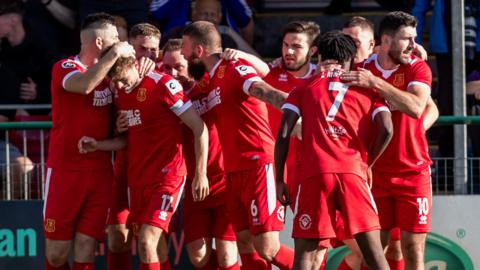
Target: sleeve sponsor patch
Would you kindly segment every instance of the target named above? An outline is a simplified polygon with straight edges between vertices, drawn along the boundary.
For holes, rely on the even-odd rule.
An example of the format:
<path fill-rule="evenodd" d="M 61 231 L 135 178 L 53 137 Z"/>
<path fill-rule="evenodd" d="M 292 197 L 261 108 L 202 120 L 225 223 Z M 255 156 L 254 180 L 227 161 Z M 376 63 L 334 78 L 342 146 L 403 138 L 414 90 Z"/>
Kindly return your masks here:
<path fill-rule="evenodd" d="M 183 90 L 182 86 L 181 85 L 177 80 L 173 79 L 170 79 L 165 85 L 172 95 L 174 95 L 179 92 Z"/>
<path fill-rule="evenodd" d="M 253 67 L 245 65 L 241 65 L 236 67 L 235 68 L 240 75 L 243 76 L 244 76 L 248 74 L 257 74 L 256 70 Z"/>
<path fill-rule="evenodd" d="M 72 61 L 66 61 L 62 63 L 61 66 L 62 68 L 67 69 L 75 68 L 76 67 L 76 63 L 75 65 Z"/>

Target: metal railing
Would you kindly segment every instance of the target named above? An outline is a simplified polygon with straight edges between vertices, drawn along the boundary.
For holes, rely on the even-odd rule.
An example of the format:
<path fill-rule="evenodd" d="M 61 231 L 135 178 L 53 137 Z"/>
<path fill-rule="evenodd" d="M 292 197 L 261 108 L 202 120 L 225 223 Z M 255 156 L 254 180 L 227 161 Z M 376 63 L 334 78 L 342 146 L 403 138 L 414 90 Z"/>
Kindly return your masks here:
<path fill-rule="evenodd" d="M 36 121 L 34 122 L 12 122 L 0 123 L 0 132 L 4 132 L 5 136 L 4 141 L 6 153 L 1 153 L 5 158 L 5 163 L 0 165 L 0 200 L 12 200 L 17 199 L 26 200 L 43 198 L 44 193 L 45 167 L 47 153 L 46 144 L 48 141 L 48 133 L 53 124 L 49 121 Z M 455 158 L 432 158 L 433 162 L 432 167 L 432 187 L 434 194 L 480 194 L 480 157 Z M 479 124 L 480 124 L 480 116 L 441 116 L 435 125 Z M 7 153 L 11 152 L 12 142 L 10 139 L 17 136 L 16 147 L 20 150 L 22 158 L 32 157 L 34 163 L 31 169 L 25 171 L 26 164 L 15 163 Z M 460 182 L 454 180 L 456 170 L 464 170 L 465 168 L 456 168 L 456 164 L 466 164 L 466 178 Z M 38 148 L 36 154 L 38 158 L 33 159 L 31 147 L 29 148 L 32 132 L 36 132 L 34 143 L 36 143 Z M 457 163 L 460 159 L 463 163 Z M 456 185 L 462 185 L 460 188 Z M 460 190 L 464 192 L 457 192 Z"/>

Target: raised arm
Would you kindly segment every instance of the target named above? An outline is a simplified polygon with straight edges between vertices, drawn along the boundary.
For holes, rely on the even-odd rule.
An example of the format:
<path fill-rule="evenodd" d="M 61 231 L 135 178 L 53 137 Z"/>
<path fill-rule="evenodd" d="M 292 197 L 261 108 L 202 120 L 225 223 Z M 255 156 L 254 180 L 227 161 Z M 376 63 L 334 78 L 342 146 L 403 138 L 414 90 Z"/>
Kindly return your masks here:
<path fill-rule="evenodd" d="M 414 118 L 419 119 L 422 115 L 425 109 L 428 100 L 430 96 L 430 89 L 427 85 L 418 83 L 413 83 L 408 86 L 407 91 L 400 90 L 381 78 L 375 76 L 368 70 L 359 67 L 358 70 L 346 73 L 341 76 L 342 80 L 349 82 L 348 84 L 368 88 L 373 88 L 392 105 L 398 110 Z"/>
<path fill-rule="evenodd" d="M 182 121 L 191 129 L 194 135 L 194 139 L 196 159 L 196 168 L 195 177 L 193 181 L 192 186 L 193 197 L 195 201 L 202 201 L 208 196 L 209 192 L 209 185 L 206 173 L 207 173 L 208 144 L 208 131 L 206 125 L 200 117 L 192 106 L 179 116 Z"/>
<path fill-rule="evenodd" d="M 249 93 L 250 95 L 270 104 L 280 110 L 285 101 L 288 96 L 288 94 L 273 87 L 267 83 L 262 80 L 258 81 L 254 81 L 249 89 Z"/>
<path fill-rule="evenodd" d="M 259 76 L 263 78 L 264 77 L 270 72 L 270 69 L 267 63 L 266 63 L 261 59 L 255 55 L 242 51 L 230 48 L 225 48 L 222 54 L 221 55 L 222 58 L 228 60 L 234 60 L 243 59 L 249 62 L 250 62 L 257 72 Z"/>
<path fill-rule="evenodd" d="M 69 77 L 64 81 L 63 85 L 66 91 L 72 92 L 74 93 L 87 95 L 96 88 L 106 76 L 111 67 L 115 64 L 116 60 L 120 57 L 125 57 L 134 56 L 135 54 L 133 47 L 126 42 L 119 42 L 113 46 L 105 56 L 100 59 L 97 63 L 91 66 L 84 72 L 78 72 Z"/>

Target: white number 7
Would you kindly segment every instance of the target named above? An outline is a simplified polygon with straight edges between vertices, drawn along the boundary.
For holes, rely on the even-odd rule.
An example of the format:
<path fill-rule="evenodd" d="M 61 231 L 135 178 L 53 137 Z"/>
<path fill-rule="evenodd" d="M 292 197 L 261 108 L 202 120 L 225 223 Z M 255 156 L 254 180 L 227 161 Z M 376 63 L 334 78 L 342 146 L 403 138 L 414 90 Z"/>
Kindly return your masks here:
<path fill-rule="evenodd" d="M 348 85 L 345 84 L 340 82 L 330 82 L 329 85 L 328 90 L 331 91 L 339 91 L 339 92 L 336 96 L 334 102 L 327 115 L 326 120 L 329 121 L 333 121 L 343 100 L 346 93 L 348 89 Z"/>

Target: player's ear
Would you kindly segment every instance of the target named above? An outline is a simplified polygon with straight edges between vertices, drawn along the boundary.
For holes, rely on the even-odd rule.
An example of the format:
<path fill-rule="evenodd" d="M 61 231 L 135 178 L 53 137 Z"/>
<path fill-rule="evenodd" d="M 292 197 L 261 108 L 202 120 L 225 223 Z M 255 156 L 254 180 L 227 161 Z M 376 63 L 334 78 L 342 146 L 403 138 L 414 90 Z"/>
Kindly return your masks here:
<path fill-rule="evenodd" d="M 100 50 L 104 49 L 103 48 L 103 39 L 100 37 L 96 37 L 95 40 L 95 46 Z"/>
<path fill-rule="evenodd" d="M 200 45 L 196 45 L 194 48 L 194 50 L 197 56 L 199 57 L 203 57 L 203 56 L 205 53 L 205 49 L 204 47 Z"/>
<path fill-rule="evenodd" d="M 314 46 L 314 45 L 310 47 L 309 51 L 311 56 L 315 55 L 316 54 L 318 50 L 317 46 Z"/>

